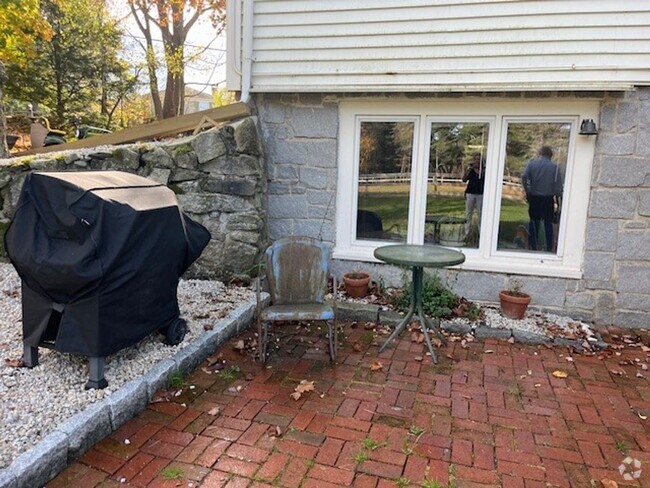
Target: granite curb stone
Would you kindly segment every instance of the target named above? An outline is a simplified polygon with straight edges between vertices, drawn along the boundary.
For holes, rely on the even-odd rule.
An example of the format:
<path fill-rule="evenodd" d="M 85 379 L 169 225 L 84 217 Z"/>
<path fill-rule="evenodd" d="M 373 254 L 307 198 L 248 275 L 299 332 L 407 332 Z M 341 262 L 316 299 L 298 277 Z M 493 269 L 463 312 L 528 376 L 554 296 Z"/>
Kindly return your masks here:
<path fill-rule="evenodd" d="M 496 328 L 484 326 L 480 328 L 480 326 L 473 329 L 474 335 L 477 339 L 484 339 L 491 338 L 502 339 L 506 340 L 515 335 L 515 330 L 508 328 Z"/>
<path fill-rule="evenodd" d="M 43 486 L 66 467 L 69 462 L 79 457 L 92 445 L 144 409 L 156 390 L 166 384 L 168 378 L 173 372 L 193 368 L 229 339 L 249 326 L 255 315 L 256 304 L 250 302 L 237 308 L 219 323 L 219 329 L 201 335 L 174 355 L 173 359 L 166 359 L 153 366 L 145 375 L 130 381 L 106 398 L 91 405 L 83 411 L 72 416 L 35 446 L 18 457 L 6 468 L 0 471 L 0 488 L 32 488 Z M 262 298 L 264 304 L 268 303 L 269 295 L 265 293 Z"/>
<path fill-rule="evenodd" d="M 74 461 L 93 445 L 112 432 L 110 405 L 106 402 L 100 402 L 91 405 L 83 411 L 78 413 L 67 420 L 60 426 L 56 430 L 68 435 L 68 449 L 67 456 L 68 462 Z"/>
<path fill-rule="evenodd" d="M 43 440 L 32 449 L 22 454 L 6 469 L 15 475 L 16 487 L 23 488 L 34 488 L 42 486 L 64 469 L 67 465 L 68 461 L 67 455 L 68 451 L 68 435 L 59 431 L 54 431 L 42 439 Z"/>

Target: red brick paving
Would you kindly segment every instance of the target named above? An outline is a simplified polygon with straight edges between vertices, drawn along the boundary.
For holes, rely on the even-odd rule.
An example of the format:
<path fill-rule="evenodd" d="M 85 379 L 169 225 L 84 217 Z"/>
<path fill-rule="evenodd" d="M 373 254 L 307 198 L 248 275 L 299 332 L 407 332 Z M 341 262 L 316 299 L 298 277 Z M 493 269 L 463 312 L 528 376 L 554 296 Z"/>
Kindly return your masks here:
<path fill-rule="evenodd" d="M 415 359 L 425 355 L 425 345 L 412 342 L 408 333 L 380 355 L 376 343 L 367 345 L 368 331 L 347 324 L 336 367 L 329 366 L 322 331 L 306 328 L 303 335 L 291 336 L 293 325 L 281 330 L 278 337 L 287 342 L 265 367 L 225 345 L 220 352 L 228 367 L 236 365 L 241 371 L 234 377 L 206 373 L 199 367 L 187 377 L 181 396 L 157 402 L 95 446 L 48 484 L 48 488 L 79 487 L 254 487 L 321 488 L 351 486 L 366 488 L 408 486 L 536 488 L 541 487 L 599 487 L 603 478 L 616 481 L 619 487 L 650 487 L 650 440 L 648 420 L 642 419 L 650 414 L 650 386 L 646 378 L 636 377 L 650 356 L 639 347 L 626 347 L 592 355 L 573 354 L 567 349 L 511 344 L 494 340 L 462 346 L 458 341 L 440 349 L 439 365 Z M 625 481 L 617 469 L 627 454 L 649 467 L 638 480 Z M 314 381 L 315 391 L 304 393 L 297 402 L 289 396 L 301 379 Z M 569 373 L 566 379 L 552 377 L 555 369 Z M 370 364 L 378 359 L 383 369 L 372 372 Z M 220 411 L 215 415 L 208 414 L 217 405 Z M 646 346 L 649 336 L 641 333 Z M 181 479 L 168 479 L 176 473 Z"/>

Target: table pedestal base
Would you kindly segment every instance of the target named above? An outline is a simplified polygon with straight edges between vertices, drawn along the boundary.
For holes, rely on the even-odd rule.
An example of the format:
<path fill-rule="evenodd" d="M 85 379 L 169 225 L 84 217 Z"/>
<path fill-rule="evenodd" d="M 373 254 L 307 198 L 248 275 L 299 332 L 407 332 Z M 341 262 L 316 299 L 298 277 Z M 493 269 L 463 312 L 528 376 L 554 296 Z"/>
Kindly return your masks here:
<path fill-rule="evenodd" d="M 416 312 L 425 338 L 426 343 L 431 355 L 433 363 L 437 363 L 437 357 L 434 351 L 429 335 L 428 330 L 432 330 L 446 347 L 447 341 L 441 333 L 439 328 L 440 321 L 435 319 L 435 323 L 427 318 L 424 313 L 422 305 L 423 275 L 423 267 L 415 266 L 412 269 L 413 279 L 413 283 L 410 308 L 403 320 L 397 326 L 380 348 L 381 353 L 395 337 L 397 337 L 410 321 Z"/>

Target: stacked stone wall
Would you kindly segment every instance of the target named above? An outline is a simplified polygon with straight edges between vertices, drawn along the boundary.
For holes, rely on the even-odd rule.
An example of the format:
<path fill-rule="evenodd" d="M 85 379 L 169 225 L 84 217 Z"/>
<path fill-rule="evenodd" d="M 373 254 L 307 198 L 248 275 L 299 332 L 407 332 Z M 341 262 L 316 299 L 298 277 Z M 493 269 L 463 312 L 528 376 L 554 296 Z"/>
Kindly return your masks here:
<path fill-rule="evenodd" d="M 623 93 L 561 93 L 545 92 L 500 94 L 505 98 L 595 97 L 602 99 L 599 131 L 594 162 L 583 266 L 583 278 L 579 280 L 547 277 L 519 276 L 524 288 L 533 295 L 537 307 L 604 324 L 650 328 L 650 88 Z M 264 141 L 269 181 L 268 201 L 269 237 L 273 240 L 289 235 L 306 235 L 320 238 L 333 245 L 335 241 L 335 231 L 338 135 L 338 102 L 351 95 L 315 94 L 264 94 L 256 96 L 256 105 Z M 505 274 L 468 271 L 446 273 L 449 281 L 457 292 L 471 299 L 494 302 L 498 300 L 498 291 L 506 286 L 509 276 Z M 338 275 L 349 269 L 364 268 L 383 278 L 387 284 L 398 285 L 403 273 L 387 266 L 347 261 L 336 261 L 333 266 Z M 412 98 L 479 96 L 494 97 L 499 94 L 457 94 L 405 95 Z M 378 96 L 378 100 L 390 99 L 389 95 Z"/>
<path fill-rule="evenodd" d="M 246 275 L 252 272 L 266 243 L 266 178 L 262 147 L 254 118 L 250 117 L 218 129 L 213 129 L 191 137 L 153 144 L 141 144 L 39 155 L 0 161 L 0 235 L 2 235 L 14 212 L 25 176 L 29 171 L 67 171 L 118 170 L 134 173 L 167 185 L 175 192 L 180 206 L 190 217 L 204 225 L 210 231 L 212 239 L 199 259 L 188 272 L 189 276 L 230 280 L 233 276 Z"/>

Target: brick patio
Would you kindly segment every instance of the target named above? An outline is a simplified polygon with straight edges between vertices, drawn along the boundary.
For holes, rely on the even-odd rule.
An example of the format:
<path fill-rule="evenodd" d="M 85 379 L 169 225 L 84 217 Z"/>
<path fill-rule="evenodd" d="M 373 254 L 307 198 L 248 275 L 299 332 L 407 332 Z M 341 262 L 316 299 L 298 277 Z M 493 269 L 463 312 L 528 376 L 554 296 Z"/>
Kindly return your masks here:
<path fill-rule="evenodd" d="M 441 358 L 435 367 L 425 355 L 426 347 L 405 333 L 397 343 L 380 355 L 371 330 L 347 324 L 336 368 L 329 367 L 322 330 L 303 328 L 300 336 L 292 325 L 277 329 L 282 349 L 264 367 L 233 349 L 234 339 L 220 351 L 227 373 L 206 373 L 206 362 L 185 379 L 181 395 L 149 404 L 148 409 L 99 443 L 49 484 L 48 488 L 133 486 L 144 487 L 319 487 L 498 487 L 514 488 L 602 486 L 601 479 L 615 480 L 619 486 L 650 486 L 650 439 L 646 417 L 650 412 L 650 389 L 647 379 L 636 377 L 648 356 L 641 348 L 628 346 L 596 355 L 571 354 L 567 349 L 522 345 L 493 340 L 465 344 L 456 341 L 439 350 Z M 626 481 L 617 469 L 627 455 L 649 467 L 638 480 Z M 304 394 L 296 401 L 289 396 L 302 379 L 314 381 L 315 390 Z M 566 380 L 552 375 L 557 369 L 568 373 Z M 373 372 L 370 365 L 377 360 L 384 366 Z M 607 342 L 621 343 L 605 334 Z M 250 340 L 251 331 L 241 337 Z"/>

